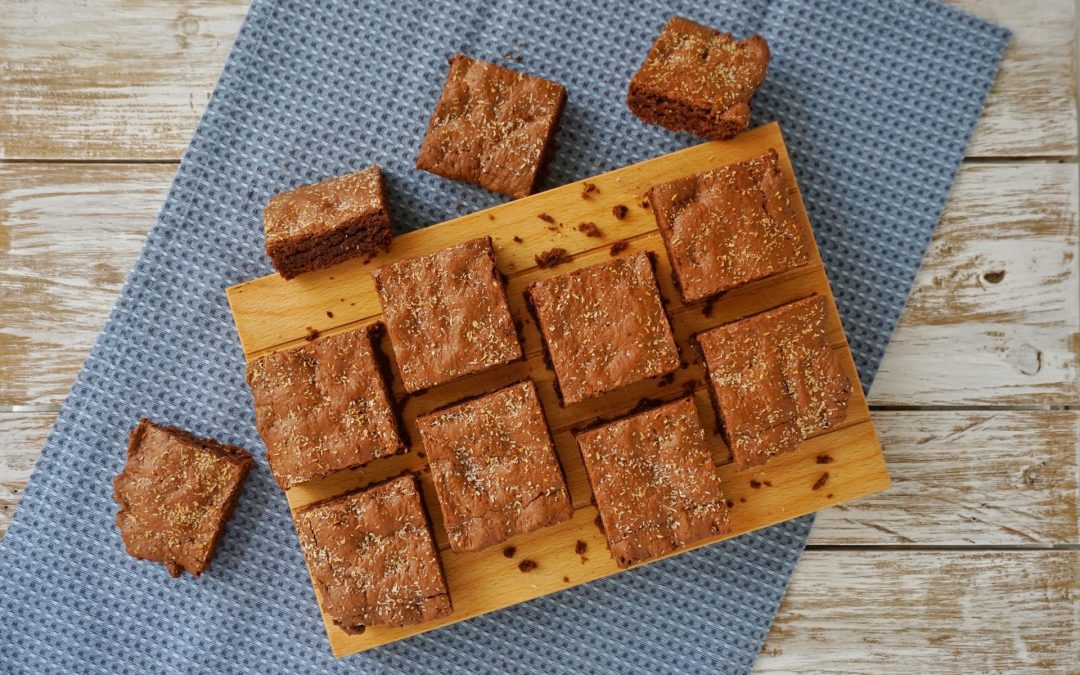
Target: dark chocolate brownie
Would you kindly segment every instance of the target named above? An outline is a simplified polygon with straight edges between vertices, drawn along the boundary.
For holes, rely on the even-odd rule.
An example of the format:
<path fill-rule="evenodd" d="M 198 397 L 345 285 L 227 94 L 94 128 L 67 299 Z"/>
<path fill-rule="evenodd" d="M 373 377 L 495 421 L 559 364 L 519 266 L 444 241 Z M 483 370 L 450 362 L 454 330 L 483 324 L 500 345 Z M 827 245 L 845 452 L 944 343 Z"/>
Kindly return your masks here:
<path fill-rule="evenodd" d="M 623 568 L 660 556 L 710 537 L 726 533 L 729 529 L 728 510 L 692 396 L 688 397 L 579 433 L 577 437 L 609 547 L 619 567 Z"/>
<path fill-rule="evenodd" d="M 490 237 L 480 237 L 436 252 L 383 267 L 373 273 L 375 284 L 383 309 L 390 339 L 406 391 L 416 392 L 522 358 L 522 351 L 498 271 Z"/>
<path fill-rule="evenodd" d="M 749 101 L 765 79 L 770 53 L 765 39 L 755 34 L 738 42 L 729 33 L 723 33 L 681 17 L 673 17 L 663 28 L 642 65 L 630 82 L 627 99 L 630 110 L 642 120 L 676 131 L 686 131 L 711 139 L 727 139 L 746 128 L 750 118 Z"/>
<path fill-rule="evenodd" d="M 438 554 L 424 509 L 416 477 L 412 474 L 404 474 L 388 481 L 305 507 L 295 513 L 294 519 L 301 547 L 324 610 L 339 627 L 352 634 L 362 633 L 367 626 L 382 625 L 394 627 L 417 624 L 448 615 L 453 609 Z"/>
<path fill-rule="evenodd" d="M 457 552 L 479 550 L 501 542 L 513 535 L 532 531 L 570 519 L 574 513 L 533 380 L 525 380 L 471 400 L 448 407 L 419 418 L 417 422 L 428 456 L 433 480 L 452 549 Z"/>
<path fill-rule="evenodd" d="M 641 252 L 626 257 L 595 265 L 531 284 L 525 293 L 536 316 L 564 403 L 572 404 L 646 378 L 665 374 L 679 368 L 680 358 L 661 302 L 649 253 Z"/>
<path fill-rule="evenodd" d="M 356 173 L 336 177 L 281 193 L 271 199 L 264 212 L 264 229 L 267 253 L 279 274 L 287 280 L 308 271 L 324 268 L 362 254 L 374 254 L 388 250 L 392 236 L 389 210 L 385 199 L 381 170 L 377 165 Z"/>
<path fill-rule="evenodd" d="M 359 467 L 375 459 L 398 454 L 405 450 L 385 380 L 380 369 L 378 346 L 382 325 L 377 323 L 352 331 L 335 335 L 300 347 L 267 355 L 248 364 L 247 380 L 254 396 L 257 428 L 267 448 L 267 456 L 272 473 L 283 490 L 339 470 Z"/>
<path fill-rule="evenodd" d="M 156 424 L 144 417 L 130 434 L 125 468 L 114 480 L 114 498 L 120 506 L 116 521 L 128 553 L 135 558 L 162 563 L 173 578 L 185 571 L 197 577 L 208 568 L 226 523 L 231 517 L 244 481 L 253 463 L 251 456 L 243 449 L 196 436 L 181 429 Z"/>
<path fill-rule="evenodd" d="M 711 393 L 722 423 L 722 431 L 738 469 L 743 470 L 763 464 L 776 455 L 792 449 L 807 436 L 844 420 L 853 386 L 827 340 L 825 297 L 815 295 L 715 328 L 695 336 L 705 361 Z"/>
<path fill-rule="evenodd" d="M 451 179 L 467 181 L 516 198 L 528 195 L 535 191 L 553 148 L 553 137 L 567 96 L 562 85 L 458 54 L 449 61 L 450 67 L 445 85 L 432 117 L 417 160 L 416 167 Z"/>
<path fill-rule="evenodd" d="M 809 258 L 803 228 L 791 203 L 776 152 L 772 149 L 759 157 L 652 187 L 648 195 L 683 298 L 689 302 L 715 295 L 744 284 L 806 264 Z"/>

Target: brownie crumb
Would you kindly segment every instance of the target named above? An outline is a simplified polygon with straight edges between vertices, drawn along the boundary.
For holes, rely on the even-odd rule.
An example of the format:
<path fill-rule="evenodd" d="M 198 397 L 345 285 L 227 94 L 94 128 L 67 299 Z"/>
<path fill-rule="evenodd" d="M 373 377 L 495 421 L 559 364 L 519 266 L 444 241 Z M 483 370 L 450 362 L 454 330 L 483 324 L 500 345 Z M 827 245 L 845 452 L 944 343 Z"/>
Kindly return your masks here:
<path fill-rule="evenodd" d="M 757 489 L 761 488 L 762 485 L 760 481 L 755 480 L 751 480 L 749 484 L 753 489 Z"/>
<path fill-rule="evenodd" d="M 658 377 L 657 386 L 661 388 L 669 385 L 673 383 L 675 378 L 674 372 L 671 372 L 664 375 L 659 378 Z"/>
<path fill-rule="evenodd" d="M 575 547 L 575 553 L 579 555 L 583 555 L 587 551 L 588 547 L 586 542 L 582 540 L 577 540 Z"/>
<path fill-rule="evenodd" d="M 812 490 L 817 490 L 823 487 L 827 483 L 829 476 L 829 472 L 824 472 L 817 480 L 812 486 Z"/>
<path fill-rule="evenodd" d="M 821 464 L 829 464 L 835 461 L 834 458 L 827 454 L 823 454 L 816 457 L 816 463 Z"/>
<path fill-rule="evenodd" d="M 586 556 L 582 555 L 581 557 L 580 555 L 580 561 L 582 565 L 586 564 L 588 562 L 589 558 Z"/>
<path fill-rule="evenodd" d="M 613 256 L 617 255 L 621 252 L 629 247 L 629 243 L 625 241 L 617 241 L 610 246 L 609 251 L 609 255 Z"/>
<path fill-rule="evenodd" d="M 599 514 L 594 518 L 594 523 L 601 533 L 604 533 L 605 531 L 601 516 Z"/>
<path fill-rule="evenodd" d="M 418 458 L 422 459 L 426 458 L 426 453 L 422 451 L 418 451 L 417 454 Z"/>
<path fill-rule="evenodd" d="M 828 493 L 826 496 L 827 499 L 832 499 L 834 495 L 832 494 L 834 493 Z"/>
<path fill-rule="evenodd" d="M 490 221 L 494 221 L 495 219 L 494 215 L 490 214 L 488 214 L 488 218 Z"/>
<path fill-rule="evenodd" d="M 509 559 L 514 557 L 516 553 L 516 548 L 513 546 L 508 546 L 503 549 L 503 556 Z"/>
<path fill-rule="evenodd" d="M 647 194 L 640 197 L 638 201 L 638 205 L 643 209 L 649 210 L 651 206 L 649 198 Z"/>
<path fill-rule="evenodd" d="M 304 339 L 308 341 L 313 341 L 317 339 L 320 335 L 320 331 L 310 326 L 306 326 L 305 330 L 307 334 Z"/>
<path fill-rule="evenodd" d="M 577 226 L 577 230 L 589 237 L 599 237 L 603 236 L 602 230 L 593 222 L 582 222 Z"/>
<path fill-rule="evenodd" d="M 746 501 L 747 501 L 745 497 L 740 497 L 740 503 L 746 503 Z"/>
<path fill-rule="evenodd" d="M 565 583 L 569 583 L 569 581 L 570 581 L 568 576 L 564 576 L 563 578 L 563 582 Z"/>
<path fill-rule="evenodd" d="M 526 573 L 530 572 L 534 570 L 538 567 L 538 564 L 534 561 L 530 559 L 525 559 L 519 563 L 518 567 L 521 572 Z"/>
<path fill-rule="evenodd" d="M 543 221 L 553 224 L 556 222 L 553 217 L 546 213 L 541 213 L 536 216 Z"/>
<path fill-rule="evenodd" d="M 581 195 L 583 199 L 590 199 L 594 193 L 598 193 L 599 191 L 595 184 L 588 182 L 583 183 L 583 187 Z"/>
<path fill-rule="evenodd" d="M 535 261 L 538 267 L 542 269 L 550 268 L 569 261 L 570 257 L 565 248 L 556 247 L 543 252 L 534 256 Z"/>
<path fill-rule="evenodd" d="M 991 284 L 995 284 L 999 283 L 1004 279 L 1005 275 L 1005 271 L 1001 270 L 996 271 L 992 271 L 986 272 L 983 276 L 984 280 Z"/>
<path fill-rule="evenodd" d="M 768 487 L 772 487 L 772 485 L 771 481 L 766 480 L 764 481 L 763 482 L 764 486 Z"/>
<path fill-rule="evenodd" d="M 629 210 L 624 204 L 618 204 L 612 207 L 612 212 L 615 218 L 619 220 L 623 220 L 626 216 Z"/>
<path fill-rule="evenodd" d="M 517 243 L 523 243 L 524 240 L 519 236 L 515 235 L 512 240 Z"/>
<path fill-rule="evenodd" d="M 726 505 L 729 509 L 734 507 L 734 502 L 730 500 L 725 500 Z"/>
<path fill-rule="evenodd" d="M 334 317 L 334 313 L 332 311 L 328 310 L 326 312 L 327 317 L 331 319 L 335 318 Z"/>

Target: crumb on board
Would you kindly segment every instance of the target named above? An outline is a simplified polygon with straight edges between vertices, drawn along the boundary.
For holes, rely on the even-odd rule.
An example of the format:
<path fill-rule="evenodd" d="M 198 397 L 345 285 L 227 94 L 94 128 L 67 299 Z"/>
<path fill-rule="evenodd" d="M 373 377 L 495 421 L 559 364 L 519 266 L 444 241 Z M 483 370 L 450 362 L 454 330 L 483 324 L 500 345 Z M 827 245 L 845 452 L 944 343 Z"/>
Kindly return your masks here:
<path fill-rule="evenodd" d="M 650 203 L 649 196 L 646 194 L 640 197 L 638 201 L 638 205 L 642 208 L 646 210 L 650 208 Z"/>
<path fill-rule="evenodd" d="M 771 487 L 773 486 L 772 482 L 768 480 L 764 480 L 763 483 L 763 485 L 767 487 Z"/>
<path fill-rule="evenodd" d="M 828 493 L 826 496 L 827 499 L 832 499 L 834 495 L 832 494 L 834 493 Z"/>
<path fill-rule="evenodd" d="M 488 218 L 490 221 L 494 221 L 495 219 L 494 215 L 490 214 L 488 214 Z"/>
<path fill-rule="evenodd" d="M 593 222 L 582 222 L 577 226 L 577 230 L 589 237 L 603 237 L 602 229 Z"/>
<path fill-rule="evenodd" d="M 822 474 L 812 486 L 812 490 L 818 490 L 825 486 L 829 478 L 829 472 L 823 472 Z"/>
<path fill-rule="evenodd" d="M 582 191 L 581 195 L 583 199 L 590 199 L 594 194 L 599 192 L 597 186 L 593 183 L 586 181 L 583 185 Z"/>
<path fill-rule="evenodd" d="M 546 213 L 540 213 L 536 216 L 542 221 L 553 224 L 556 222 L 553 217 Z"/>
<path fill-rule="evenodd" d="M 610 245 L 609 251 L 609 255 L 615 256 L 629 247 L 629 243 L 625 241 L 618 241 Z"/>
<path fill-rule="evenodd" d="M 519 236 L 518 235 L 514 235 L 513 237 L 513 241 L 517 243 L 523 243 L 524 240 Z"/>
<path fill-rule="evenodd" d="M 603 523 L 601 516 L 598 514 L 594 519 L 594 523 L 601 533 L 604 533 L 605 531 Z"/>
<path fill-rule="evenodd" d="M 327 317 L 331 319 L 335 318 L 334 317 L 334 313 L 331 310 L 327 310 L 326 313 Z"/>
<path fill-rule="evenodd" d="M 305 329 L 306 333 L 305 340 L 309 341 L 313 341 L 317 339 L 320 335 L 320 331 L 310 326 L 306 326 Z"/>
<path fill-rule="evenodd" d="M 582 555 L 587 552 L 588 547 L 587 543 L 582 540 L 577 540 L 576 544 L 574 549 L 576 554 Z"/>
<path fill-rule="evenodd" d="M 513 546 L 508 546 L 503 549 L 503 553 L 504 557 L 508 558 L 513 558 L 516 553 L 516 548 Z"/>
<path fill-rule="evenodd" d="M 740 503 L 746 503 L 746 501 L 747 501 L 745 497 L 740 497 Z"/>
<path fill-rule="evenodd" d="M 563 576 L 563 582 L 565 583 L 569 583 L 569 581 L 570 581 L 568 576 Z"/>
<path fill-rule="evenodd" d="M 525 559 L 520 562 L 518 566 L 519 570 L 524 573 L 530 572 L 538 568 L 538 563 L 530 559 Z"/>
<path fill-rule="evenodd" d="M 621 204 L 617 204 L 612 207 L 612 212 L 615 218 L 619 220 L 623 220 L 626 216 L 629 209 L 625 205 Z"/>
<path fill-rule="evenodd" d="M 756 489 L 758 489 L 762 487 L 762 483 L 760 481 L 752 479 L 749 483 L 751 488 Z"/>
<path fill-rule="evenodd" d="M 816 463 L 821 464 L 829 464 L 835 461 L 834 458 L 827 454 L 821 454 L 816 457 Z"/>
<path fill-rule="evenodd" d="M 734 502 L 730 500 L 725 500 L 726 505 L 729 509 L 734 507 Z"/>
<path fill-rule="evenodd" d="M 542 269 L 550 268 L 569 261 L 571 259 L 569 254 L 566 249 L 559 247 L 555 247 L 535 255 L 534 258 L 537 266 Z"/>

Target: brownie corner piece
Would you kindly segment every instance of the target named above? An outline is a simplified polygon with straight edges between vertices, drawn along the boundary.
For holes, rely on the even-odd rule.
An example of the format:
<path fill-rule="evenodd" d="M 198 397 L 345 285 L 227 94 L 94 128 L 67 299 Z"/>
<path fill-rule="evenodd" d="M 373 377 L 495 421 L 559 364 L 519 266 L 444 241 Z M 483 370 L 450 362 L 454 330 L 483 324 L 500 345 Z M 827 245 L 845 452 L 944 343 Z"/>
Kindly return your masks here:
<path fill-rule="evenodd" d="M 513 535 L 527 533 L 568 520 L 573 514 L 570 497 L 548 428 L 534 381 L 527 379 L 481 396 L 437 410 L 419 418 L 417 424 L 427 452 L 432 476 L 451 547 L 456 552 L 481 550 L 504 541 Z"/>
<path fill-rule="evenodd" d="M 260 357 L 248 365 L 247 380 L 254 399 L 257 428 L 267 448 L 267 457 L 275 479 L 283 490 L 340 470 L 360 467 L 373 460 L 403 453 L 406 448 L 380 360 L 378 340 L 383 326 L 377 322 L 351 331 L 333 335 L 302 346 Z"/>
<path fill-rule="evenodd" d="M 645 122 L 659 125 L 674 131 L 685 131 L 707 138 L 721 140 L 732 137 L 748 126 L 750 117 L 749 102 L 766 77 L 770 53 L 766 40 L 757 34 L 740 41 L 730 35 L 681 17 L 672 17 L 662 29 L 642 65 L 633 77 L 628 88 L 627 103 L 631 111 Z"/>
<path fill-rule="evenodd" d="M 405 389 L 410 392 L 420 391 L 518 360 L 523 352 L 497 265 L 491 238 L 486 236 L 463 242 L 432 253 L 390 264 L 373 271 L 376 290 L 382 306 L 388 334 Z"/>
<path fill-rule="evenodd" d="M 351 634 L 361 633 L 369 626 L 380 625 L 395 627 L 418 624 L 449 615 L 453 609 L 438 551 L 424 507 L 415 474 L 406 474 L 299 509 L 294 515 L 299 541 L 324 612 L 341 628 Z"/>
<path fill-rule="evenodd" d="M 623 568 L 658 557 L 729 531 L 729 513 L 709 447 L 692 397 L 687 397 L 580 432 L 576 435 L 610 551 L 619 567 Z"/>
<path fill-rule="evenodd" d="M 264 210 L 264 230 L 267 254 L 277 272 L 287 280 L 303 273 L 324 268 L 362 254 L 373 255 L 388 250 L 392 237 L 390 216 L 380 167 L 372 166 L 355 173 L 335 177 L 276 194 Z"/>
<path fill-rule="evenodd" d="M 197 577 L 208 568 L 226 524 L 231 517 L 245 479 L 253 464 L 250 454 L 241 448 L 220 443 L 214 439 L 199 437 L 179 428 L 157 424 L 145 418 L 130 432 L 126 464 L 113 481 L 115 501 L 120 505 L 116 522 L 127 551 L 134 558 L 162 563 L 173 578 L 185 571 Z"/>
<path fill-rule="evenodd" d="M 553 150 L 553 139 L 566 99 L 566 88 L 554 82 L 459 54 L 451 59 L 446 82 L 431 118 L 416 163 L 417 168 L 454 180 L 465 181 L 516 198 L 534 193 Z"/>
<path fill-rule="evenodd" d="M 662 375 L 678 368 L 680 359 L 656 281 L 651 254 L 640 252 L 531 283 L 526 292 L 526 298 L 537 320 L 548 359 L 556 374 L 559 391 L 564 404 L 573 404 L 647 378 Z"/>
<path fill-rule="evenodd" d="M 654 186 L 648 191 L 648 198 L 672 266 L 676 284 L 683 299 L 691 302 L 717 295 L 745 284 L 807 264 L 810 258 L 803 221 L 799 218 L 775 150 L 770 149 L 760 156 Z"/>
<path fill-rule="evenodd" d="M 705 363 L 710 394 L 720 418 L 721 430 L 739 470 L 746 470 L 763 464 L 777 455 L 792 450 L 808 436 L 831 427 L 845 419 L 853 385 L 828 341 L 826 326 L 826 297 L 819 295 L 810 296 L 706 331 L 694 336 Z"/>

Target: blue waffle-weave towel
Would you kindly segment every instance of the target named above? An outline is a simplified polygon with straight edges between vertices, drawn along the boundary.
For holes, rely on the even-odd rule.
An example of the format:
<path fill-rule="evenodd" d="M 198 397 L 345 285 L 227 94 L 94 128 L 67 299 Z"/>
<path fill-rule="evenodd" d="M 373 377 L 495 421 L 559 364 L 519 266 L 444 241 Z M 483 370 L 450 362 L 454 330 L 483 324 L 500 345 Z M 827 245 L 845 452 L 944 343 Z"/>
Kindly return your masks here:
<path fill-rule="evenodd" d="M 459 51 L 500 63 L 507 51 L 522 58 L 507 65 L 566 84 L 570 95 L 547 185 L 559 184 L 687 146 L 697 139 L 642 124 L 624 106 L 625 86 L 664 22 L 675 13 L 740 34 L 763 33 L 774 51 L 767 81 L 754 102 L 756 122 L 780 119 L 865 387 L 870 386 L 998 66 L 1008 31 L 929 0 L 735 0 L 570 4 L 546 0 L 406 0 L 386 2 L 256 0 L 140 257 L 57 422 L 0 550 L 0 667 L 17 672 L 474 672 L 742 672 L 751 669 L 811 526 L 808 517 L 340 661 L 333 661 L 285 502 L 266 469 L 243 374 L 243 361 L 222 288 L 270 272 L 262 247 L 260 211 L 270 196 L 284 188 L 377 163 L 383 166 L 398 227 L 410 230 L 498 202 L 499 196 L 415 170 L 412 163 L 445 75 L 445 58 Z M 143 414 L 252 449 L 261 457 L 209 572 L 200 579 L 170 580 L 160 566 L 129 559 L 115 530 L 110 480 L 123 466 L 127 430 Z"/>

